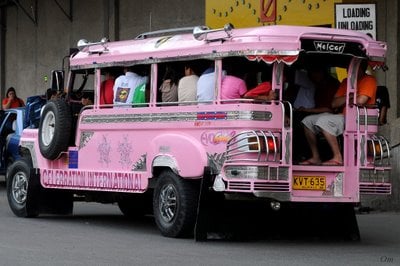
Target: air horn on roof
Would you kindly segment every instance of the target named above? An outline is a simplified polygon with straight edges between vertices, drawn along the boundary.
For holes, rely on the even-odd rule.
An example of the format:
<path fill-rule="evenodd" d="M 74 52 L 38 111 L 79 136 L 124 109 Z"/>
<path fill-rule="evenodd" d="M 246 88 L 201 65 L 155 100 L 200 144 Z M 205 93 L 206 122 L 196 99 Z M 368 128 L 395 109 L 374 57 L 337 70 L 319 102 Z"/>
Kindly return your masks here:
<path fill-rule="evenodd" d="M 227 34 L 227 38 L 231 36 L 231 32 L 234 27 L 232 24 L 228 23 L 223 28 L 215 29 L 210 29 L 209 27 L 205 26 L 198 26 L 193 29 L 193 35 L 195 39 L 200 41 L 205 40 L 207 40 L 207 34 L 215 32 L 219 32 L 223 31 Z"/>

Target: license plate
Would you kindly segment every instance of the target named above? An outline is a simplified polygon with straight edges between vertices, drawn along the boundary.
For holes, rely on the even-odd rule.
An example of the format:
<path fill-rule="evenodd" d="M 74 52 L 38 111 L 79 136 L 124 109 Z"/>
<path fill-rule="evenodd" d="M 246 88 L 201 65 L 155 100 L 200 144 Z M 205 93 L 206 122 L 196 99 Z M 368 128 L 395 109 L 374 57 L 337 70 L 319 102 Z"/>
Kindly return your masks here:
<path fill-rule="evenodd" d="M 326 190 L 326 177 L 324 176 L 294 176 L 293 179 L 293 183 L 292 188 L 295 190 Z"/>

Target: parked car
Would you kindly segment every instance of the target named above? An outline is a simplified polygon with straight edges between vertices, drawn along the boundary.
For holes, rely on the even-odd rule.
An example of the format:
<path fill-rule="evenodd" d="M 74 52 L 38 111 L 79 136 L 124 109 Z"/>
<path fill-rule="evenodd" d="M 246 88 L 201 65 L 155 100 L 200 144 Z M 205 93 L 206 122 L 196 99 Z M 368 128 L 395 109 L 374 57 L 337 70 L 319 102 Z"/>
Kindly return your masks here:
<path fill-rule="evenodd" d="M 25 128 L 37 128 L 40 120 L 40 113 L 42 106 L 46 103 L 46 99 L 41 96 L 32 96 L 27 98 L 27 103 L 25 107 L 13 108 L 4 110 L 0 110 L 0 175 L 5 175 L 7 170 L 7 166 L 20 157 L 19 150 L 19 143 L 22 131 Z"/>

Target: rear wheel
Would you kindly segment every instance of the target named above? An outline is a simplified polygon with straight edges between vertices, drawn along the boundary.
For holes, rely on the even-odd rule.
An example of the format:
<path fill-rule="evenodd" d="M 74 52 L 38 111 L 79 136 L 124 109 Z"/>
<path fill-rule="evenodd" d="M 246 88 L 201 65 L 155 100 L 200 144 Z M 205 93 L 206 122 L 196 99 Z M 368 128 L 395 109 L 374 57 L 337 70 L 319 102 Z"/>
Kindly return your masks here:
<path fill-rule="evenodd" d="M 165 170 L 159 177 L 153 196 L 153 210 L 156 223 L 162 235 L 169 237 L 183 237 L 193 234 L 197 211 L 199 191 L 198 182 L 183 179 L 169 170 Z"/>
<path fill-rule="evenodd" d="M 71 132 L 71 126 L 72 122 L 70 109 L 66 102 L 62 100 L 55 101 L 50 101 L 44 106 L 42 117 L 40 121 L 39 128 L 39 147 L 42 155 L 46 158 L 52 160 L 56 159 L 60 154 L 68 148 L 69 140 Z"/>
<path fill-rule="evenodd" d="M 30 174 L 32 166 L 30 161 L 24 158 L 22 158 L 14 162 L 9 168 L 7 174 L 7 196 L 10 208 L 16 216 L 23 217 L 34 217 L 39 214 L 38 203 L 38 197 L 40 186 L 39 181 L 33 179 Z"/>

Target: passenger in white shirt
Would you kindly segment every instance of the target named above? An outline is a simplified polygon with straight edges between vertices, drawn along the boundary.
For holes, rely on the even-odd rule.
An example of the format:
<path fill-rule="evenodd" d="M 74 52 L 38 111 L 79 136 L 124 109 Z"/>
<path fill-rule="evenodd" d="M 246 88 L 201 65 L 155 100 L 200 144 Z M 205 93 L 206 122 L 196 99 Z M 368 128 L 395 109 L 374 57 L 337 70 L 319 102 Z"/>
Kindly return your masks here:
<path fill-rule="evenodd" d="M 185 69 L 185 76 L 180 79 L 178 85 L 178 101 L 181 102 L 189 101 L 191 102 L 196 101 L 197 89 L 197 82 L 199 78 L 194 71 L 192 66 L 186 64 Z"/>
<path fill-rule="evenodd" d="M 204 71 L 203 73 L 200 77 L 197 83 L 197 101 L 201 102 L 204 101 L 210 101 L 214 100 L 215 80 L 215 74 L 214 69 L 215 68 L 211 67 Z"/>
<path fill-rule="evenodd" d="M 135 90 L 138 86 L 148 82 L 148 77 L 143 77 L 135 73 L 129 68 L 124 68 L 125 74 L 118 77 L 115 81 L 113 89 L 114 93 L 114 105 L 119 105 L 129 107 L 132 103 Z"/>

